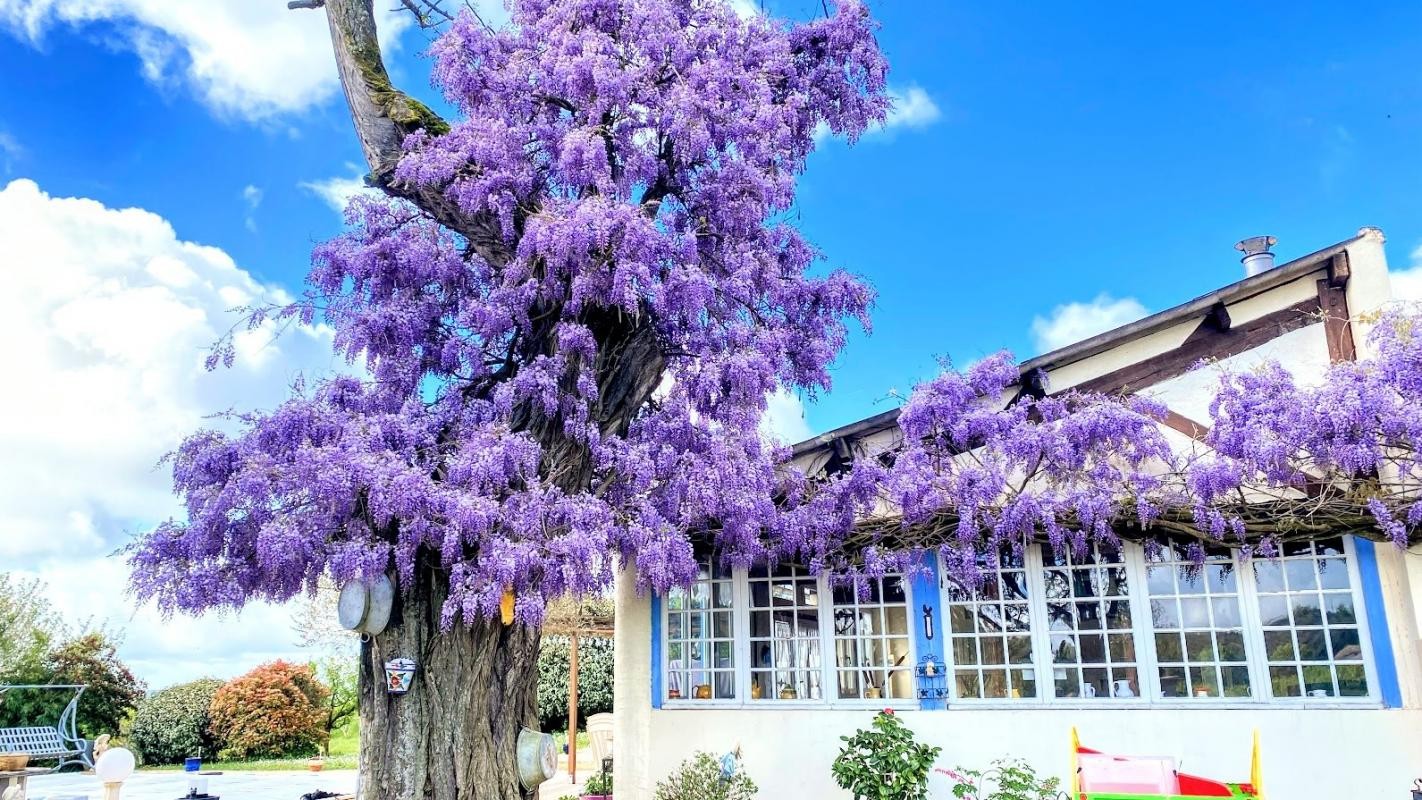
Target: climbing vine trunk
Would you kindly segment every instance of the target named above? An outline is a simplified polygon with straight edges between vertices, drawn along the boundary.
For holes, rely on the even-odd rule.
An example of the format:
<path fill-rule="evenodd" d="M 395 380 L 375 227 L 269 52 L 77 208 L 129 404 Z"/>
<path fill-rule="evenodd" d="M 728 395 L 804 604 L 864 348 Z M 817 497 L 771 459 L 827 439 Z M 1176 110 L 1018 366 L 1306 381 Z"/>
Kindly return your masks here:
<path fill-rule="evenodd" d="M 519 732 L 526 725 L 536 727 L 538 631 L 518 623 L 504 627 L 497 619 L 457 625 L 447 633 L 440 630 L 439 615 L 449 585 L 441 573 L 433 568 L 421 568 L 414 586 L 398 598 L 389 628 L 362 645 L 360 680 L 360 800 L 518 800 L 525 797 L 517 773 L 516 745 Z M 410 692 L 393 696 L 386 691 L 384 664 L 395 658 L 410 658 L 419 664 Z"/>

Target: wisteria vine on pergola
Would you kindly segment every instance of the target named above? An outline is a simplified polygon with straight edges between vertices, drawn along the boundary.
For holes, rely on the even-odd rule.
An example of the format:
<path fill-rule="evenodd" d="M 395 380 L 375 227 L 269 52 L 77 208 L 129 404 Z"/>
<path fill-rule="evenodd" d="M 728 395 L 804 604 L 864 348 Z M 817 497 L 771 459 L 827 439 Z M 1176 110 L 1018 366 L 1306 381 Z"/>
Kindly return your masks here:
<path fill-rule="evenodd" d="M 886 67 L 864 7 L 846 0 L 823 18 L 796 25 L 738 17 L 723 3 L 683 0 L 524 0 L 512 4 L 512 25 L 496 30 L 464 12 L 434 43 L 435 81 L 464 118 L 450 125 L 399 93 L 385 110 L 405 135 L 397 159 L 373 170 L 387 197 L 353 202 L 346 234 L 317 248 L 307 297 L 286 308 L 254 311 L 253 325 L 274 317 L 330 324 L 337 352 L 364 370 L 300 388 L 278 409 L 238 416 L 236 433 L 198 432 L 173 455 L 174 480 L 187 512 L 139 540 L 130 551 L 135 590 L 169 610 L 197 611 L 294 597 L 326 574 L 341 582 L 391 572 L 406 586 L 426 558 L 447 576 L 442 625 L 494 617 L 505 590 L 514 590 L 520 620 L 537 624 L 550 598 L 606 590 L 619 564 L 634 565 L 641 589 L 663 591 L 693 581 L 704 550 L 732 565 L 792 560 L 840 577 L 902 569 L 925 549 L 940 549 L 954 573 L 975 576 L 982 556 L 1038 538 L 1070 549 L 1171 532 L 1267 555 L 1282 540 L 1349 530 L 1406 544 L 1422 514 L 1415 491 L 1422 431 L 1422 352 L 1417 313 L 1394 310 L 1375 325 L 1371 359 L 1333 365 L 1319 384 L 1304 387 L 1278 366 L 1222 375 L 1204 451 L 1174 452 L 1157 422 L 1164 410 L 1146 398 L 1073 394 L 1006 401 L 1018 369 L 1005 353 L 918 386 L 900 414 L 904 445 L 890 460 L 863 460 L 839 475 L 810 478 L 788 467 L 789 448 L 766 440 L 759 427 L 773 391 L 826 391 L 850 321 L 867 325 L 872 290 L 846 272 L 818 270 L 816 252 L 785 218 L 820 129 L 853 141 L 887 114 Z"/>
<path fill-rule="evenodd" d="M 903 445 L 882 457 L 856 461 L 846 474 L 805 489 L 810 516 L 839 516 L 838 533 L 812 543 L 813 556 L 849 573 L 899 567 L 912 561 L 903 556 L 931 548 L 940 551 L 957 579 L 975 583 L 1004 547 L 1019 550 L 1035 540 L 1079 553 L 1094 545 L 1116 550 L 1124 538 L 1154 546 L 1167 537 L 1185 538 L 1193 555 L 1203 561 L 1208 548 L 1230 547 L 1250 556 L 1273 557 L 1283 543 L 1352 533 L 1404 547 L 1416 539 L 1422 511 L 1422 315 L 1416 307 L 1400 305 L 1375 315 L 1371 359 L 1335 362 L 1313 381 L 1302 381 L 1273 360 L 1245 370 L 1207 362 L 1196 368 L 1218 372 L 1207 433 L 1195 447 L 1172 446 L 1161 423 L 1169 411 L 1147 397 L 1066 392 L 1041 398 L 1015 392 L 1020 372 L 1009 354 L 999 353 L 962 372 L 949 370 L 914 390 L 898 418 Z"/>

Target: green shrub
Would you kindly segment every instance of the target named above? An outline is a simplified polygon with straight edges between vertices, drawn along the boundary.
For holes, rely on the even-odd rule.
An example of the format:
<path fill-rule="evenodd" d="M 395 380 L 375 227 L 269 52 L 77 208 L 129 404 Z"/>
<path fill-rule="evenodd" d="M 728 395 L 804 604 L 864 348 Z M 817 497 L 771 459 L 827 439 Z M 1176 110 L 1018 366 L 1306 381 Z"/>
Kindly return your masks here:
<path fill-rule="evenodd" d="M 912 733 L 890 709 L 876 714 L 869 730 L 861 729 L 852 736 L 840 737 L 845 744 L 832 765 L 832 771 L 838 785 L 849 791 L 857 798 L 893 798 L 897 800 L 925 800 L 927 796 L 927 779 L 941 748 L 918 743 Z"/>
<path fill-rule="evenodd" d="M 585 783 L 582 791 L 584 795 L 612 795 L 612 777 L 611 773 L 607 773 L 599 772 L 590 777 Z"/>
<path fill-rule="evenodd" d="M 1000 759 L 992 762 L 992 767 L 985 771 L 968 769 L 960 767 L 955 770 L 939 770 L 954 780 L 953 797 L 962 800 L 1054 800 L 1061 796 L 1059 791 L 1060 781 L 1057 777 L 1039 778 L 1031 766 L 1019 759 Z"/>
<path fill-rule="evenodd" d="M 262 665 L 222 686 L 213 694 L 211 706 L 211 726 L 213 734 L 223 744 L 218 756 L 225 759 L 280 758 L 315 755 L 324 738 L 329 690 L 316 678 L 312 667 L 278 660 Z"/>
<path fill-rule="evenodd" d="M 224 683 L 214 679 L 201 679 L 161 690 L 140 703 L 135 713 L 130 739 L 131 746 L 147 764 L 177 764 L 187 757 L 197 756 L 212 759 L 220 746 L 210 733 L 210 708 L 213 695 Z"/>
<path fill-rule="evenodd" d="M 551 636 L 543 639 L 539 656 L 538 710 L 541 728 L 548 731 L 563 730 L 567 727 L 568 705 L 569 642 L 567 637 Z M 613 711 L 613 639 L 579 637 L 579 719 L 580 725 L 589 715 Z"/>
<path fill-rule="evenodd" d="M 657 785 L 654 796 L 655 800 L 750 800 L 757 794 L 757 785 L 738 767 L 729 778 L 723 774 L 720 762 L 707 752 L 697 752 L 685 761 L 670 775 Z"/>

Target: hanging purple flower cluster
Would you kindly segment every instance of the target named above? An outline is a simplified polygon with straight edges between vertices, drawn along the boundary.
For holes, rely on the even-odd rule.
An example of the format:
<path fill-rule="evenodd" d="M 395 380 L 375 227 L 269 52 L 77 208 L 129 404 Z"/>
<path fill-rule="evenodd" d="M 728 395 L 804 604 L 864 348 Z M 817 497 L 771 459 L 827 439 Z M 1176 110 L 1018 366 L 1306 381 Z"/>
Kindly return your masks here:
<path fill-rule="evenodd" d="M 841 0 L 823 17 L 799 25 L 737 16 L 726 3 L 709 0 L 514 0 L 511 25 L 494 31 L 466 12 L 432 46 L 435 82 L 462 116 L 446 133 L 410 135 L 393 181 L 440 196 L 453 217 L 478 224 L 448 226 L 406 201 L 360 198 L 347 210 L 348 233 L 316 248 L 306 301 L 272 313 L 331 325 L 337 351 L 362 371 L 299 392 L 275 411 L 240 417 L 235 435 L 205 430 L 186 440 L 172 458 L 175 485 L 188 513 L 146 535 L 130 549 L 134 589 L 172 611 L 236 606 L 250 599 L 284 600 L 312 586 L 327 571 L 339 582 L 392 570 L 405 586 L 432 559 L 450 578 L 444 624 L 494 615 L 506 587 L 515 590 L 519 618 L 536 623 L 547 598 L 604 589 L 619 557 L 636 564 L 645 586 L 664 590 L 695 577 L 694 539 L 711 541 L 723 556 L 740 564 L 781 553 L 778 530 L 806 524 L 784 503 L 777 464 L 785 454 L 758 431 L 768 395 L 778 389 L 823 390 L 851 319 L 866 325 L 871 290 L 844 272 L 812 272 L 819 255 L 785 219 L 818 129 L 854 140 L 887 114 L 886 64 L 874 39 L 875 25 L 858 0 Z M 649 387 L 619 383 L 621 350 L 652 339 L 659 369 Z M 620 423 L 605 412 L 638 391 L 634 413 Z"/>

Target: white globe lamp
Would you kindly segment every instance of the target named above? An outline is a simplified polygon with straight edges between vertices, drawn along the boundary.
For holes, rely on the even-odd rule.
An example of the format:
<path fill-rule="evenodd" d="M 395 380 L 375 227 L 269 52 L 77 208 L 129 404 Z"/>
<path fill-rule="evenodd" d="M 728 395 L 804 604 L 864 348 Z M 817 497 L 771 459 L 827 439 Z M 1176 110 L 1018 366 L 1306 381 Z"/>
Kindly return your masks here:
<path fill-rule="evenodd" d="M 104 787 L 103 800 L 118 800 L 122 783 L 132 775 L 137 764 L 132 752 L 125 748 L 119 747 L 106 750 L 95 763 L 95 774 Z"/>

